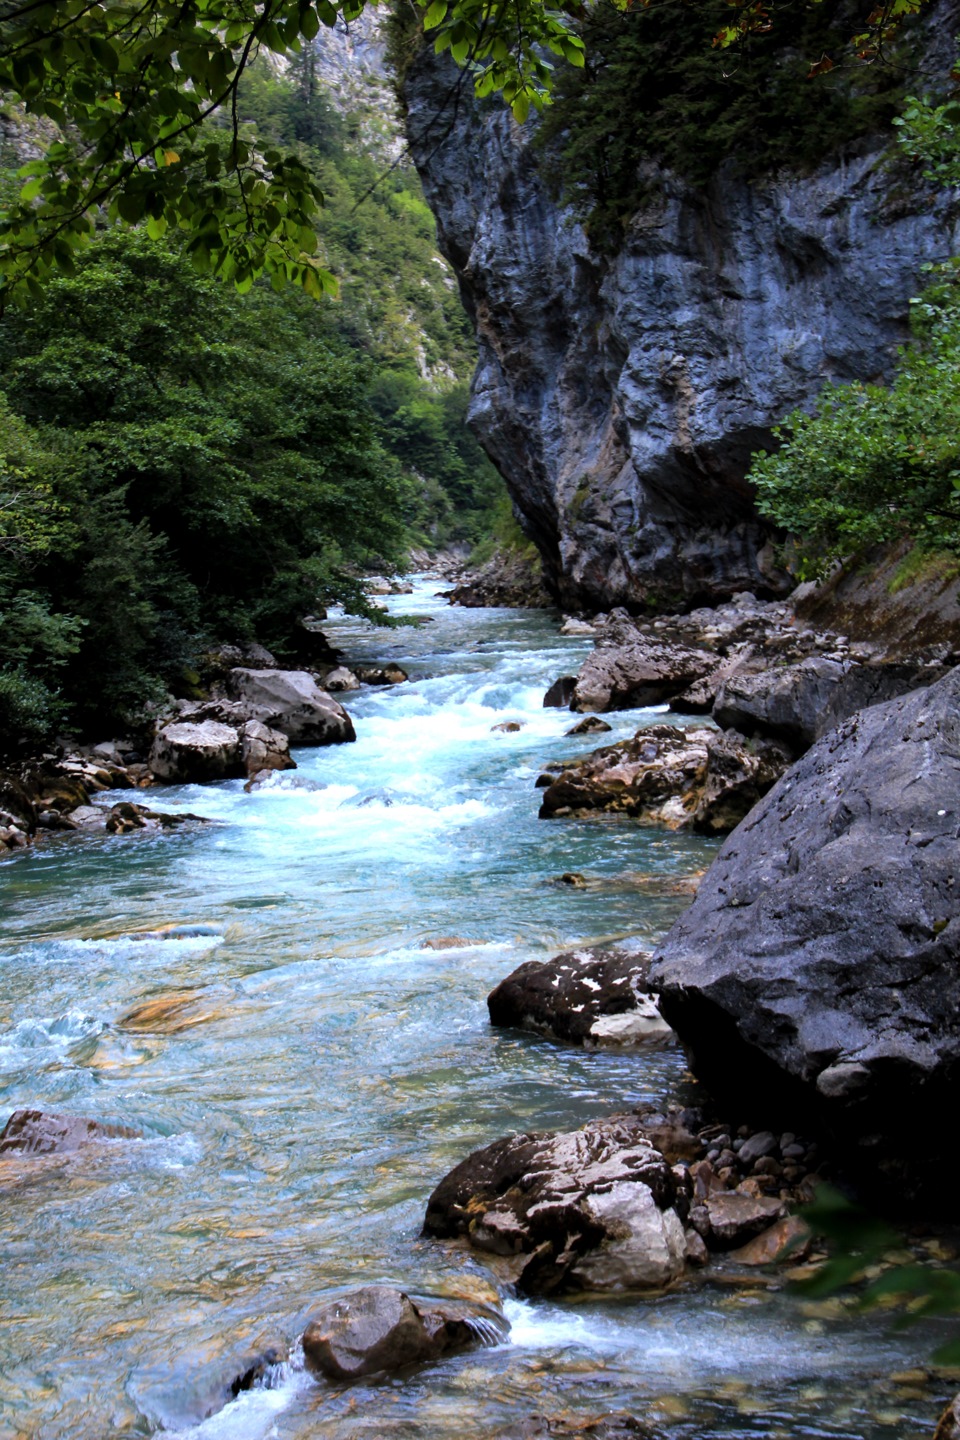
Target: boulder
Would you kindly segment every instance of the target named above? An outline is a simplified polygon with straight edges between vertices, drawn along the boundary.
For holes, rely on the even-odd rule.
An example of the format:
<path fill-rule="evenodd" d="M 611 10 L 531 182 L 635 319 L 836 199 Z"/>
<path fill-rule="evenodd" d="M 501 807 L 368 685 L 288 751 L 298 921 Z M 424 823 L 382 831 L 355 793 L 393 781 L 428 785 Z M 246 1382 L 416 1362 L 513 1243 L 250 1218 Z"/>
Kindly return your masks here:
<path fill-rule="evenodd" d="M 442 1239 L 465 1236 L 476 1250 L 516 1258 L 518 1291 L 529 1295 L 570 1290 L 615 1291 L 660 1288 L 682 1276 L 686 1266 L 684 1226 L 674 1202 L 685 1207 L 686 1199 L 673 1170 L 645 1134 L 637 1115 L 622 1115 L 594 1121 L 573 1132 L 510 1135 L 470 1155 L 441 1181 L 429 1199 L 423 1232 Z"/>
<path fill-rule="evenodd" d="M 0 771 L 0 825 L 7 827 L 12 826 L 26 834 L 32 834 L 36 828 L 37 820 L 37 810 L 35 798 L 17 776 L 7 771 Z M 84 799 L 88 798 L 84 792 Z"/>
<path fill-rule="evenodd" d="M 620 612 L 616 612 L 600 633 L 596 647 L 584 662 L 577 677 L 571 708 L 578 711 L 598 712 L 656 705 L 668 700 L 711 672 L 718 663 L 717 657 L 708 651 L 656 637 Z"/>
<path fill-rule="evenodd" d="M 141 1138 L 141 1132 L 127 1126 L 105 1123 L 83 1117 L 56 1114 L 30 1109 L 20 1109 L 11 1114 L 0 1136 L 0 1154 L 16 1153 L 27 1155 L 37 1155 L 70 1153 L 97 1141 L 120 1138 Z"/>
<path fill-rule="evenodd" d="M 353 671 L 341 665 L 335 667 L 327 672 L 323 679 L 324 688 L 330 692 L 340 692 L 353 691 L 360 688 L 360 681 Z"/>
<path fill-rule="evenodd" d="M 154 739 L 149 758 L 150 769 L 157 778 L 172 783 L 200 783 L 236 777 L 244 773 L 241 757 L 241 742 L 237 729 L 215 720 L 205 720 L 200 722 L 174 722 L 159 729 Z"/>
<path fill-rule="evenodd" d="M 434 1361 L 506 1333 L 507 1324 L 497 1312 L 480 1314 L 450 1301 L 442 1304 L 416 1301 L 401 1290 L 385 1285 L 373 1285 L 354 1291 L 324 1306 L 308 1323 L 301 1340 L 307 1366 L 314 1374 L 333 1381 L 350 1380 L 373 1374 L 386 1373 Z"/>
<path fill-rule="evenodd" d="M 546 962 L 529 961 L 516 969 L 491 992 L 487 1000 L 491 1024 L 496 1027 L 515 1027 L 588 1048 L 624 1047 L 663 1042 L 673 1037 L 645 984 L 650 958 L 647 952 L 607 946 L 567 951 Z"/>
<path fill-rule="evenodd" d="M 942 1199 L 942 1122 L 957 1104 L 960 1069 L 960 877 L 957 866 L 960 831 L 960 668 L 929 688 L 859 712 L 818 742 L 777 784 L 730 837 L 704 878 L 691 906 L 669 931 L 650 974 L 663 1012 L 691 1052 L 694 1070 L 722 1103 L 776 1120 L 784 1105 L 844 1140 L 846 1159 L 871 1175 L 901 1201 L 924 1192 Z"/>
<path fill-rule="evenodd" d="M 564 676 L 557 679 L 548 689 L 543 698 L 543 708 L 570 708 L 576 684 L 576 678 L 572 676 Z"/>
<path fill-rule="evenodd" d="M 902 695 L 943 676 L 943 670 L 912 663 L 860 663 L 849 658 L 812 655 L 793 663 L 770 663 L 770 659 L 761 655 L 735 666 L 719 683 L 713 705 L 713 716 L 718 725 L 750 735 L 769 735 L 783 740 L 800 753 L 849 716 L 864 707 Z"/>
<path fill-rule="evenodd" d="M 770 740 L 749 740 L 733 732 L 724 734 L 712 729 L 653 725 L 637 731 L 631 739 L 593 751 L 582 759 L 563 763 L 555 773 L 548 772 L 536 782 L 546 781 L 539 818 L 582 816 L 599 811 L 620 813 L 648 824 L 661 823 L 673 828 L 687 827 L 710 834 L 732 829 L 788 768 L 793 756 L 782 743 Z"/>
<path fill-rule="evenodd" d="M 375 666 L 358 665 L 354 667 L 354 672 L 361 683 L 369 685 L 382 686 L 389 686 L 406 682 L 409 678 L 407 673 L 399 665 L 388 663 L 383 665 Z"/>
<path fill-rule="evenodd" d="M 690 1212 L 690 1221 L 711 1250 L 728 1250 L 740 1246 L 753 1237 L 758 1235 L 784 1216 L 785 1206 L 778 1198 L 755 1196 L 735 1190 L 717 1189 L 707 1194 Z"/>
<path fill-rule="evenodd" d="M 941 1416 L 934 1435 L 933 1440 L 960 1440 L 960 1395 L 957 1395 Z"/>
<path fill-rule="evenodd" d="M 355 731 L 350 717 L 340 704 L 318 686 L 312 675 L 305 671 L 259 670 L 235 668 L 228 673 L 227 681 L 231 694 L 243 707 L 247 719 L 257 719 L 269 728 L 281 731 L 292 744 L 321 745 L 355 740 Z"/>
<path fill-rule="evenodd" d="M 289 742 L 287 736 L 279 730 L 273 729 L 256 720 L 246 721 L 240 732 L 241 758 L 247 777 L 251 777 L 263 771 L 284 770 L 297 768 L 289 752 Z"/>
<path fill-rule="evenodd" d="M 594 715 L 588 715 L 565 732 L 565 736 L 575 736 L 596 733 L 603 733 L 610 732 L 613 727 L 607 722 Z"/>

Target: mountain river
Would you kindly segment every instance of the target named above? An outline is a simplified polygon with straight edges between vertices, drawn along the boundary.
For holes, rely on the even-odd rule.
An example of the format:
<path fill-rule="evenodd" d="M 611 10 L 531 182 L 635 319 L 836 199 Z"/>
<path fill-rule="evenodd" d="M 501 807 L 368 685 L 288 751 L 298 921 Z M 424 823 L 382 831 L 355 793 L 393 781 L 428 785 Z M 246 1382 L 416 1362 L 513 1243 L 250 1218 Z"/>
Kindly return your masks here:
<path fill-rule="evenodd" d="M 241 781 L 150 793 L 156 808 L 196 811 L 214 821 L 163 835 L 54 837 L 0 867 L 0 1118 L 25 1105 L 136 1125 L 144 1138 L 95 1144 L 72 1156 L 0 1161 L 0 1436 L 29 1440 L 127 1440 L 160 1432 L 182 1440 L 503 1437 L 530 1415 L 627 1410 L 674 1437 L 818 1437 L 857 1440 L 930 1434 L 945 1386 L 917 1384 L 900 1373 L 927 1359 L 935 1339 L 920 1329 L 891 1336 L 883 1319 L 850 1319 L 836 1300 L 813 1306 L 778 1288 L 701 1285 L 650 1302 L 505 1302 L 511 1337 L 400 1381 L 330 1389 L 305 1374 L 294 1344 L 312 1308 L 348 1287 L 385 1280 L 425 1295 L 481 1295 L 491 1279 L 477 1259 L 419 1238 L 425 1202 L 436 1181 L 472 1149 L 512 1130 L 566 1128 L 622 1107 L 690 1093 L 680 1050 L 589 1054 L 488 1027 L 485 993 L 521 961 L 627 933 L 655 941 L 686 902 L 668 883 L 706 867 L 716 842 L 623 823 L 538 821 L 534 780 L 544 761 L 593 749 L 597 737 L 566 738 L 572 715 L 541 706 L 549 682 L 576 669 L 590 642 L 559 635 L 556 619 L 540 612 L 449 609 L 429 577 L 388 605 L 428 623 L 388 631 L 343 618 L 323 627 L 352 661 L 399 660 L 411 683 L 344 697 L 357 725 L 357 744 L 296 752 L 299 768 L 246 795 Z M 292 1359 L 205 1420 L 246 1355 L 273 1342 L 293 1343 Z M 654 710 L 611 715 L 615 739 L 660 716 Z M 180 1003 L 151 1019 L 135 1008 L 173 994 Z M 588 877 L 581 889 L 550 882 L 569 870 Z M 491 728 L 511 718 L 524 722 L 517 734 Z"/>

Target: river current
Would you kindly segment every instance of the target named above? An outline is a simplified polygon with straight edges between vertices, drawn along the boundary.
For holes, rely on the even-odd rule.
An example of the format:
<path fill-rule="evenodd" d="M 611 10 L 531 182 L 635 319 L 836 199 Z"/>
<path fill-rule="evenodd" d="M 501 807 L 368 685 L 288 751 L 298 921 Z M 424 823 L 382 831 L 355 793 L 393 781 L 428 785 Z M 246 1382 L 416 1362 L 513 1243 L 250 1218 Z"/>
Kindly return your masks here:
<path fill-rule="evenodd" d="M 680 1051 L 589 1054 L 488 1027 L 486 992 L 521 961 L 628 933 L 655 942 L 686 902 L 670 883 L 705 868 L 718 847 L 709 840 L 624 823 L 539 821 L 534 781 L 544 762 L 593 749 L 597 737 L 569 738 L 570 712 L 542 708 L 543 691 L 559 674 L 574 673 L 590 643 L 559 635 L 556 619 L 539 612 L 450 609 L 425 578 L 389 608 L 425 618 L 418 627 L 384 630 L 343 618 L 323 627 L 353 662 L 399 660 L 411 683 L 344 697 L 357 726 L 357 744 L 295 752 L 299 768 L 246 795 L 241 781 L 150 793 L 156 808 L 197 812 L 213 821 L 163 835 L 55 837 L 0 867 L 0 1118 L 25 1105 L 135 1125 L 144 1138 L 93 1145 L 71 1157 L 0 1161 L 0 1436 L 34 1440 L 129 1440 L 161 1431 L 180 1440 L 335 1440 L 379 1436 L 429 1440 L 506 1435 L 526 1416 L 627 1410 L 678 1437 L 812 1436 L 852 1440 L 931 1433 L 941 1394 L 897 1375 L 930 1354 L 930 1334 L 889 1335 L 882 1321 L 850 1320 L 836 1301 L 813 1307 L 778 1289 L 704 1286 L 658 1300 L 580 1304 L 507 1300 L 509 1342 L 461 1356 L 402 1381 L 329 1389 L 305 1375 L 294 1344 L 311 1309 L 348 1287 L 384 1280 L 426 1295 L 484 1295 L 491 1277 L 475 1259 L 419 1238 L 425 1202 L 435 1183 L 470 1150 L 510 1131 L 573 1127 L 596 1114 L 691 1093 Z M 292 1360 L 205 1420 L 247 1355 L 272 1343 L 294 1343 Z M 661 716 L 652 709 L 613 715 L 614 740 Z M 571 870 L 589 881 L 576 889 L 555 881 Z M 523 722 L 515 734 L 491 728 L 509 719 Z"/>

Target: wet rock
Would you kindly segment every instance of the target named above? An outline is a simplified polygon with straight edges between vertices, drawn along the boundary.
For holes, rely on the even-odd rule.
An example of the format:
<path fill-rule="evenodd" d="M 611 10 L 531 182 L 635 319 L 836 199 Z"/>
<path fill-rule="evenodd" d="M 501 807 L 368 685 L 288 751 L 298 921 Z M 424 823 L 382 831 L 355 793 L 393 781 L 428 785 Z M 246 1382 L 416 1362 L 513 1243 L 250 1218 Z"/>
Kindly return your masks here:
<path fill-rule="evenodd" d="M 361 1288 L 323 1307 L 309 1322 L 301 1339 L 307 1366 L 315 1374 L 336 1382 L 368 1375 L 393 1372 L 414 1365 L 428 1363 L 483 1342 L 492 1332 L 495 1324 L 489 1315 L 483 1317 L 487 1324 L 478 1323 L 477 1313 L 453 1303 L 435 1304 L 416 1301 L 402 1291 L 383 1284 Z"/>
<path fill-rule="evenodd" d="M 576 684 L 576 678 L 571 676 L 564 676 L 557 679 L 548 689 L 543 698 L 543 708 L 570 708 Z"/>
<path fill-rule="evenodd" d="M 489 994 L 487 1001 L 492 1026 L 522 1028 L 586 1048 L 627 1047 L 668 1041 L 672 1036 L 645 985 L 650 956 L 641 951 L 611 947 L 595 947 L 565 952 L 546 962 L 527 962 L 516 969 Z"/>
<path fill-rule="evenodd" d="M 717 656 L 707 651 L 656 638 L 620 611 L 614 613 L 599 634 L 596 647 L 583 663 L 577 677 L 571 708 L 580 711 L 600 712 L 661 704 L 713 671 L 717 664 Z"/>
<path fill-rule="evenodd" d="M 561 1416 L 534 1416 L 521 1420 L 507 1432 L 501 1432 L 493 1440 L 657 1440 L 658 1432 L 648 1423 L 622 1412 L 613 1412 L 593 1417 Z"/>
<path fill-rule="evenodd" d="M 942 1148 L 941 1119 L 957 1102 L 960 1044 L 955 1018 L 960 1004 L 960 877 L 957 872 L 960 802 L 960 669 L 928 689 L 857 713 L 808 752 L 733 833 L 704 879 L 690 908 L 667 935 L 652 972 L 664 1014 L 691 1050 L 695 1071 L 725 1106 L 808 1116 L 821 1128 L 843 1140 L 847 1162 L 887 1186 L 898 1202 L 926 1191 L 934 1202 L 943 1189 L 937 1158 Z"/>
<path fill-rule="evenodd" d="M 406 682 L 409 678 L 407 673 L 398 665 L 389 663 L 381 666 L 370 666 L 358 665 L 354 667 L 354 672 L 359 680 L 364 684 L 379 686 L 390 686 Z"/>
<path fill-rule="evenodd" d="M 37 810 L 35 798 L 17 776 L 7 771 L 0 770 L 0 823 L 5 827 L 13 826 L 25 834 L 30 834 L 35 830 L 37 821 Z M 88 798 L 84 792 L 84 799 Z"/>
<path fill-rule="evenodd" d="M 91 805 L 82 805 L 74 809 L 69 815 L 69 819 L 74 828 L 85 830 L 105 830 L 109 813 L 105 808 Z"/>
<path fill-rule="evenodd" d="M 560 633 L 564 635 L 585 636 L 595 634 L 597 627 L 593 622 L 587 621 L 574 617 L 566 616 L 560 628 Z"/>
<path fill-rule="evenodd" d="M 50 1113 L 31 1109 L 20 1109 L 11 1114 L 0 1136 L 0 1154 L 17 1153 L 27 1155 L 38 1155 L 70 1153 L 97 1141 L 120 1138 L 140 1138 L 142 1132 L 126 1126 L 102 1122 L 82 1117 Z"/>
<path fill-rule="evenodd" d="M 582 816 L 599 811 L 619 813 L 647 824 L 664 824 L 674 829 L 682 827 L 713 834 L 733 828 L 791 764 L 790 752 L 775 741 L 751 741 L 732 733 L 723 734 L 712 729 L 653 725 L 637 731 L 632 738 L 591 752 L 581 759 L 564 763 L 551 777 L 541 801 L 540 818 Z"/>
<path fill-rule="evenodd" d="M 449 935 L 427 939 L 422 942 L 420 948 L 438 951 L 471 947 L 482 944 L 482 941 L 458 936 Z"/>
<path fill-rule="evenodd" d="M 960 1440 L 960 1395 L 957 1395 L 941 1416 L 933 1440 Z"/>
<path fill-rule="evenodd" d="M 512 721 L 506 721 L 495 724 L 491 728 L 491 732 L 514 733 L 519 732 L 523 727 L 522 722 Z"/>
<path fill-rule="evenodd" d="M 811 1247 L 812 1237 L 808 1226 L 799 1216 L 789 1215 L 782 1218 L 741 1247 L 732 1251 L 729 1258 L 739 1264 L 750 1266 L 777 1264 L 787 1261 L 796 1262 L 805 1258 Z"/>
<path fill-rule="evenodd" d="M 172 783 L 201 783 L 229 778 L 243 774 L 240 738 L 237 729 L 214 720 L 198 722 L 176 722 L 163 726 L 157 733 L 150 751 L 149 767 L 157 778 Z"/>
<path fill-rule="evenodd" d="M 609 732 L 612 730 L 612 726 L 595 715 L 587 715 L 569 730 L 564 733 L 568 736 L 572 736 L 588 734 Z"/>
<path fill-rule="evenodd" d="M 323 678 L 323 687 L 330 692 L 344 692 L 358 690 L 361 683 L 357 675 L 351 670 L 344 666 L 336 666 L 327 672 Z"/>
<path fill-rule="evenodd" d="M 463 1236 L 478 1250 L 516 1258 L 518 1288 L 522 1293 L 541 1294 L 573 1289 L 608 1291 L 660 1288 L 681 1276 L 686 1266 L 684 1226 L 673 1204 L 678 1197 L 677 1179 L 664 1158 L 646 1138 L 639 1117 L 629 1114 L 592 1122 L 575 1132 L 507 1136 L 467 1157 L 437 1187 L 428 1201 L 424 1233 L 440 1238 Z"/>
<path fill-rule="evenodd" d="M 256 720 L 245 722 L 240 732 L 240 757 L 247 775 L 251 777 L 263 771 L 296 769 L 296 764 L 289 752 L 289 741 L 286 735 L 279 730 L 273 729 Z"/>
<path fill-rule="evenodd" d="M 280 730 L 292 744 L 320 745 L 353 741 L 356 737 L 351 719 L 341 705 L 317 685 L 312 675 L 303 671 L 257 670 L 236 668 L 230 671 L 227 680 L 231 694 L 243 707 L 246 718 L 259 720 L 271 729 Z"/>

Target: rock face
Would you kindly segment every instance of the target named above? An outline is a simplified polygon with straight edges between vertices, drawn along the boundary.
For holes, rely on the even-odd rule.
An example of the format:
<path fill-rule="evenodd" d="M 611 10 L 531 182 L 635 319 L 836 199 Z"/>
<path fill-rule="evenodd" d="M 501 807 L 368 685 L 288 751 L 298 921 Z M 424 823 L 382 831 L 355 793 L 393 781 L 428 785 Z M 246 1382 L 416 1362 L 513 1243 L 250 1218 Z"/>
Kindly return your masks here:
<path fill-rule="evenodd" d="M 817 743 L 757 806 L 726 843 L 701 885 L 692 906 L 668 933 L 650 974 L 664 1014 L 693 1053 L 695 1070 L 722 1100 L 758 1109 L 790 1098 L 795 1113 L 808 1112 L 856 1149 L 857 1161 L 901 1196 L 937 1189 L 942 1119 L 957 1103 L 960 1045 L 956 1018 L 960 1004 L 960 668 L 928 689 L 861 711 Z"/>
<path fill-rule="evenodd" d="M 793 762 L 791 752 L 774 740 L 750 740 L 733 732 L 654 725 L 638 730 L 630 740 L 601 748 L 578 760 L 561 764 L 558 773 L 549 771 L 540 780 L 550 781 L 543 793 L 540 818 L 579 817 L 599 812 L 622 814 L 648 824 L 661 823 L 673 828 L 692 828 L 703 833 L 719 833 L 734 828 Z"/>
<path fill-rule="evenodd" d="M 957 252 L 958 238 L 949 195 L 929 197 L 918 179 L 892 189 L 883 149 L 854 148 L 814 173 L 748 183 L 724 168 L 699 189 L 650 166 L 651 200 L 631 221 L 618 252 L 606 258 L 593 251 L 581 226 L 552 200 L 542 176 L 531 123 L 518 127 L 504 108 L 487 104 L 481 114 L 462 92 L 455 116 L 436 121 L 456 73 L 427 51 L 416 60 L 406 82 L 408 133 L 445 254 L 453 265 L 477 332 L 479 356 L 470 412 L 471 425 L 504 477 L 527 531 L 540 550 L 547 587 L 566 610 L 650 601 L 666 609 L 747 590 L 769 594 L 785 585 L 743 479 L 751 456 L 791 407 L 810 404 L 825 382 L 884 378 L 908 332 L 908 306 L 922 261 Z"/>
<path fill-rule="evenodd" d="M 492 1026 L 521 1028 L 587 1048 L 610 1048 L 662 1043 L 672 1038 L 672 1031 L 667 1026 L 645 984 L 650 956 L 634 949 L 607 946 L 568 951 L 546 962 L 529 962 L 518 967 L 489 994 L 487 1002 Z"/>
<path fill-rule="evenodd" d="M 483 1343 L 508 1328 L 503 1318 L 485 1314 L 482 1318 L 460 1306 L 419 1303 L 400 1290 L 382 1284 L 363 1288 L 327 1305 L 310 1320 L 301 1340 L 308 1369 L 318 1375 L 338 1382 L 436 1361 L 443 1356 Z"/>
<path fill-rule="evenodd" d="M 525 1256 L 516 1283 L 521 1293 L 541 1294 L 573 1289 L 610 1291 L 664 1287 L 682 1275 L 686 1264 L 686 1243 L 683 1223 L 674 1202 L 686 1200 L 667 1161 L 647 1139 L 636 1117 L 621 1116 L 593 1122 L 580 1130 L 563 1134 L 527 1134 L 503 1138 L 469 1156 L 439 1184 L 428 1202 L 424 1233 L 445 1239 L 465 1235 L 475 1249 L 503 1256 Z"/>
<path fill-rule="evenodd" d="M 259 670 L 236 668 L 229 672 L 227 682 L 231 695 L 242 707 L 246 718 L 255 719 L 272 729 L 281 731 L 292 744 L 321 745 L 355 740 L 355 732 L 349 716 L 340 704 L 318 686 L 312 675 L 304 671 Z"/>

